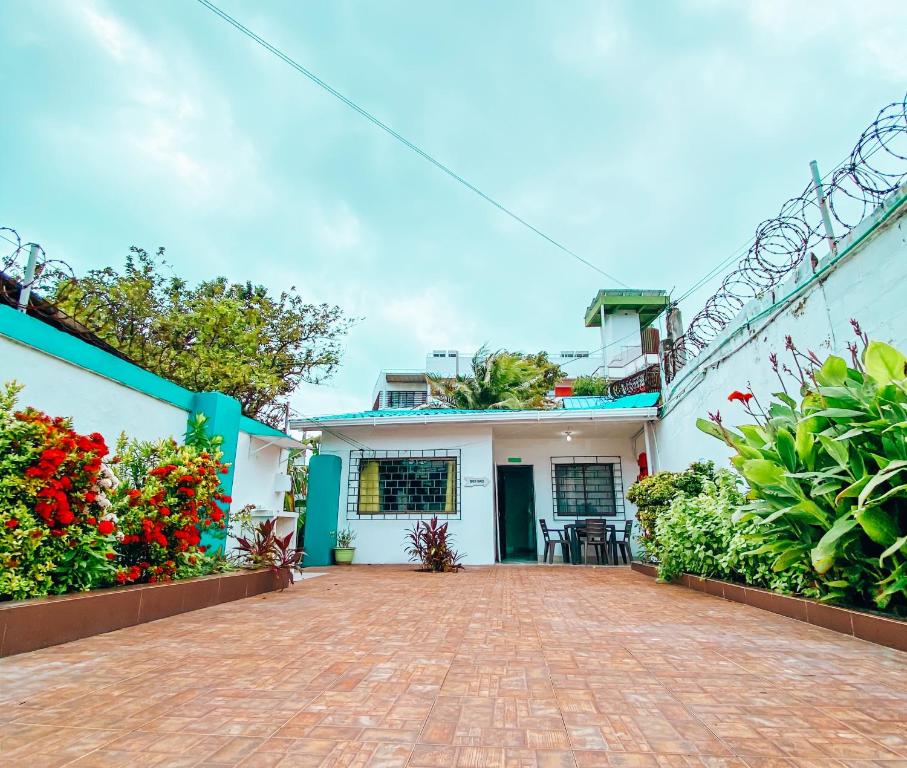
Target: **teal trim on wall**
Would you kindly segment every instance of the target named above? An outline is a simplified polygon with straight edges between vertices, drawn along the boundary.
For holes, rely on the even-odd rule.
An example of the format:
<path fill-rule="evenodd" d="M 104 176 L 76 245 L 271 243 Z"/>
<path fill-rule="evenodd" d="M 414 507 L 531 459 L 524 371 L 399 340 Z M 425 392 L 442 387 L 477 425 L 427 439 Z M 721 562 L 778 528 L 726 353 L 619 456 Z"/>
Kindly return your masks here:
<path fill-rule="evenodd" d="M 39 320 L 4 305 L 0 305 L 0 333 L 15 341 L 114 381 L 187 411 L 191 410 L 195 393 L 161 377 L 54 328 Z"/>
<path fill-rule="evenodd" d="M 203 413 L 207 418 L 207 431 L 209 435 L 219 435 L 223 437 L 222 449 L 223 453 L 222 461 L 229 465 L 228 473 L 221 476 L 221 483 L 224 493 L 228 495 L 232 494 L 236 456 L 241 417 L 241 407 L 238 400 L 218 392 L 195 393 L 192 405 L 193 413 Z M 208 552 L 223 551 L 225 544 L 225 535 L 218 536 L 205 532 L 202 537 L 202 544 L 208 547 Z M 230 515 L 226 517 L 229 524 Z"/>
<path fill-rule="evenodd" d="M 252 435 L 275 437 L 288 437 L 288 435 L 282 431 L 257 420 L 243 415 L 240 418 L 240 423 L 239 430 Z"/>

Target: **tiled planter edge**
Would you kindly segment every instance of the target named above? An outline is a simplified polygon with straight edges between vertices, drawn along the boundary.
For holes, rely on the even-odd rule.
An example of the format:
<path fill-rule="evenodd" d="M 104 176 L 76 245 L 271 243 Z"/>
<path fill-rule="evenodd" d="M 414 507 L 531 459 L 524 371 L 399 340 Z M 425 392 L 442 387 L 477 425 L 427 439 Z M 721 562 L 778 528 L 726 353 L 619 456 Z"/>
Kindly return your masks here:
<path fill-rule="evenodd" d="M 826 604 L 804 598 L 787 596 L 766 590 L 718 580 L 683 574 L 675 584 L 782 615 L 790 618 L 888 647 L 907 652 L 907 622 L 870 613 Z M 630 567 L 635 571 L 653 577 L 657 577 L 657 566 L 634 561 Z"/>
<path fill-rule="evenodd" d="M 0 658 L 76 640 L 223 603 L 285 588 L 290 577 L 286 571 L 276 574 L 269 570 L 260 570 L 220 574 L 159 584 L 145 584 L 27 600 L 0 602 Z"/>

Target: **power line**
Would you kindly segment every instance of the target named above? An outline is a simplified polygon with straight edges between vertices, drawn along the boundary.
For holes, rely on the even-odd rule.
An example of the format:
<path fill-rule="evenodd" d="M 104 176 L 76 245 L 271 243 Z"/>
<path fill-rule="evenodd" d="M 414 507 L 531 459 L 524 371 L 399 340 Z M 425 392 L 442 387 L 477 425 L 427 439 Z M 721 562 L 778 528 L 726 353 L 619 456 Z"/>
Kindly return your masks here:
<path fill-rule="evenodd" d="M 198 0 L 199 3 L 255 42 L 276 56 L 364 118 L 447 175 L 520 224 L 545 240 L 550 244 L 609 279 L 625 287 L 629 286 L 553 238 L 461 176 L 449 167 L 409 140 L 385 123 L 334 88 L 288 55 L 258 35 L 208 0 Z"/>

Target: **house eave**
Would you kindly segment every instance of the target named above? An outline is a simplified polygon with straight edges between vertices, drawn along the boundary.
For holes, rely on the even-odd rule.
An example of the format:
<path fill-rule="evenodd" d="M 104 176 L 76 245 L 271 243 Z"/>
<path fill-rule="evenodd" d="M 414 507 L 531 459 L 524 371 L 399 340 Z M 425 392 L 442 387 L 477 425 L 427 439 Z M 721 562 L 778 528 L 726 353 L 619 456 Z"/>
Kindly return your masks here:
<path fill-rule="evenodd" d="M 418 415 L 361 417 L 348 419 L 332 419 L 323 421 L 324 427 L 331 429 L 339 427 L 420 426 L 434 426 L 446 424 L 522 424 L 580 422 L 612 422 L 619 423 L 652 421 L 658 419 L 658 407 L 645 407 L 643 408 L 618 408 L 606 409 L 508 412 L 504 411 L 489 411 L 481 413 L 433 415 L 430 410 L 420 411 Z M 317 429 L 319 425 L 318 418 L 311 418 L 309 429 Z"/>

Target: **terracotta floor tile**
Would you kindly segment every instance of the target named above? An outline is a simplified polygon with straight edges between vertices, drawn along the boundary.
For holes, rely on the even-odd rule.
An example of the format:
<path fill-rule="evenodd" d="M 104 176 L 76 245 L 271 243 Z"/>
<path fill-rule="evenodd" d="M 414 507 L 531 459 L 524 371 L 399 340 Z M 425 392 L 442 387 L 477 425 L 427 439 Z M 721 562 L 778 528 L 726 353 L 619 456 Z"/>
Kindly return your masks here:
<path fill-rule="evenodd" d="M 152 768 L 592 768 L 907 768 L 907 655 L 693 591 L 671 588 L 623 568 L 506 566 L 434 576 L 399 567 L 330 568 L 322 578 L 303 581 L 284 592 L 218 606 L 0 661 L 0 764 L 5 768 L 113 767 Z M 260 627 L 268 626 L 268 643 L 261 643 Z"/>

